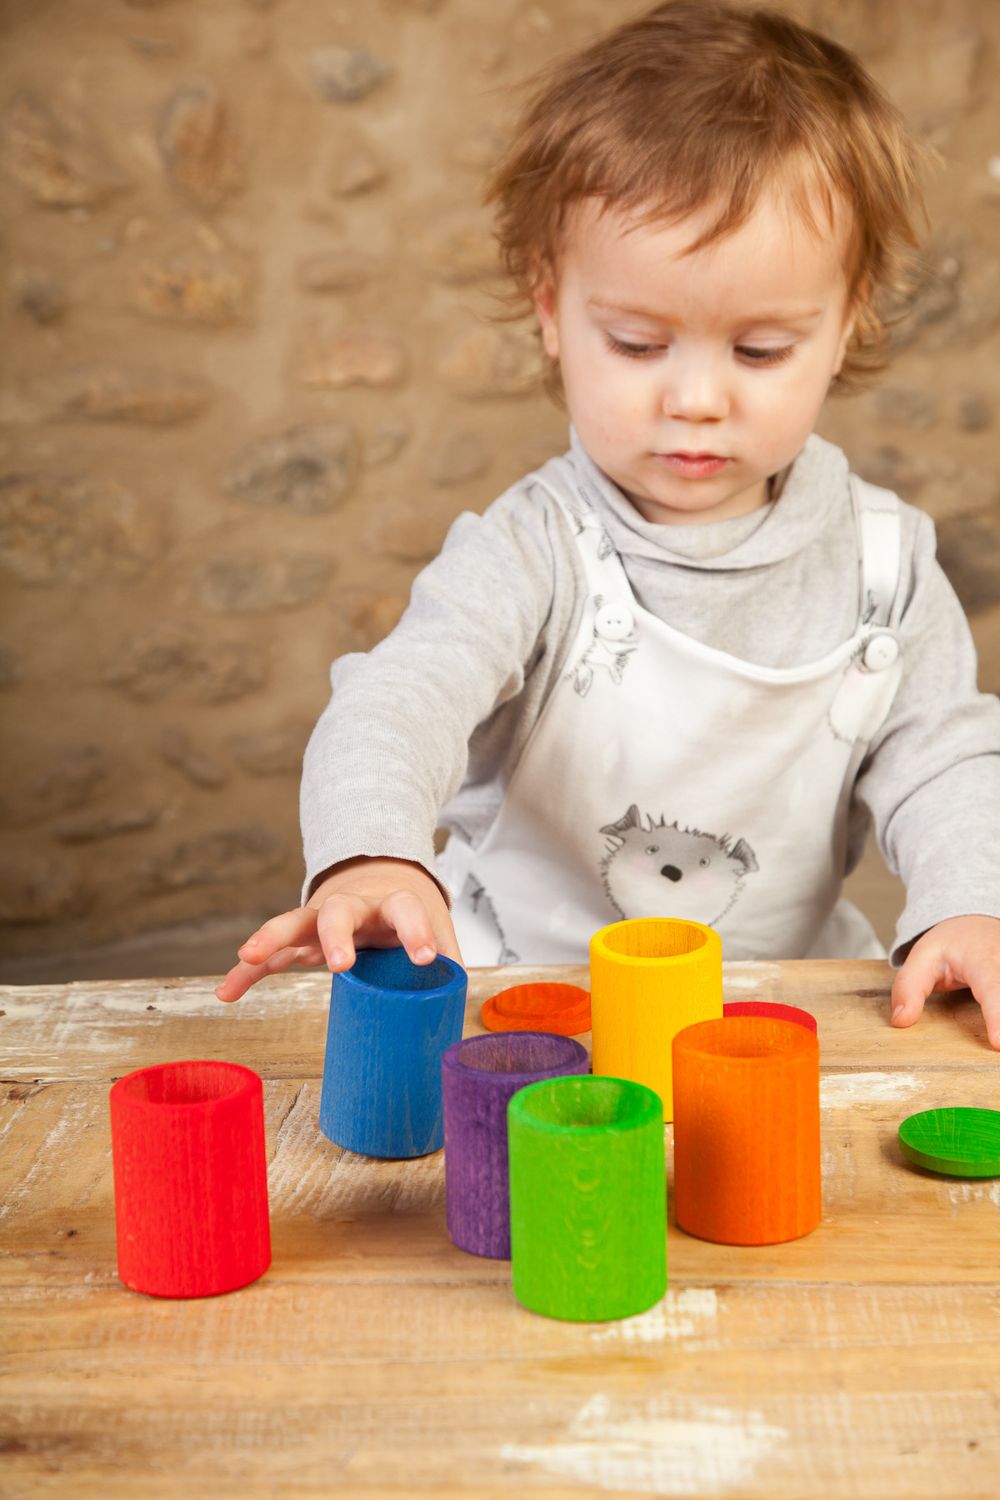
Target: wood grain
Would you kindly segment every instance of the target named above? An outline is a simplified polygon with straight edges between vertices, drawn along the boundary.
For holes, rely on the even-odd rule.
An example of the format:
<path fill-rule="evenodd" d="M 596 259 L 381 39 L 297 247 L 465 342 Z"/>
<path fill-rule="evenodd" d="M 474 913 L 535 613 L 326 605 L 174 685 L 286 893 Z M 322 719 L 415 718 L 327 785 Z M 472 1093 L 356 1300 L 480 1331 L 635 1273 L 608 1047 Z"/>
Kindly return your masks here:
<path fill-rule="evenodd" d="M 562 1500 L 583 1495 L 821 1497 L 992 1497 L 1000 1492 L 1000 1288 L 997 1283 L 1000 1183 L 936 1179 L 905 1164 L 895 1136 L 901 1118 L 944 1104 L 994 1106 L 1000 1060 L 988 1047 L 979 1009 L 968 995 L 932 1001 L 923 1023 L 903 1033 L 887 1026 L 890 970 L 875 963 L 727 964 L 725 998 L 798 1002 L 818 1017 L 822 1067 L 824 1221 L 809 1238 L 782 1246 L 743 1248 L 709 1245 L 669 1228 L 670 1287 L 664 1300 L 639 1317 L 608 1325 L 554 1323 L 517 1307 L 507 1265 L 460 1253 L 446 1235 L 442 1155 L 395 1163 L 365 1161 L 322 1139 L 317 1119 L 329 981 L 321 974 L 285 976 L 231 1008 L 214 1001 L 211 980 L 77 984 L 0 990 L 0 1447 L 0 1492 L 6 1497 L 172 1497 L 425 1496 Z M 273 1234 L 273 1267 L 261 1281 L 233 1295 L 188 1304 L 128 1293 L 116 1280 L 107 1096 L 111 1078 L 148 1063 L 195 1055 L 243 1062 L 263 1074 Z M 479 1033 L 479 1004 L 515 978 L 587 983 L 583 968 L 472 971 L 466 1034 Z"/>

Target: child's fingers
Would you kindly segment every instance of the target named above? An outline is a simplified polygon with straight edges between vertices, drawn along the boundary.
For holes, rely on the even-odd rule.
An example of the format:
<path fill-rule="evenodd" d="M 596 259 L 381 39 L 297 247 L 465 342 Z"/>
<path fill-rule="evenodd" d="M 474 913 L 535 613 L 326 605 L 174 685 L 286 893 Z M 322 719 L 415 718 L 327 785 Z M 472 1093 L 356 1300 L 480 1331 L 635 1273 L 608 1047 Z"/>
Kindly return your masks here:
<path fill-rule="evenodd" d="M 996 1050 L 1000 1051 L 1000 982 L 991 980 L 973 985 L 973 992 L 982 1009 L 990 1044 Z"/>
<path fill-rule="evenodd" d="M 354 935 L 370 917 L 373 909 L 372 904 L 364 898 L 346 893 L 337 893 L 326 898 L 317 911 L 317 936 L 328 968 L 334 973 L 341 972 L 353 966 L 356 955 Z"/>
<path fill-rule="evenodd" d="M 237 1000 L 259 980 L 270 974 L 281 972 L 297 963 L 307 966 L 319 966 L 324 961 L 322 952 L 316 943 L 303 946 L 286 947 L 271 955 L 265 963 L 253 964 L 240 961 L 227 973 L 215 990 L 216 997 L 227 1003 Z"/>
<path fill-rule="evenodd" d="M 240 958 L 245 962 L 252 965 L 264 963 L 272 954 L 283 948 L 297 946 L 316 935 L 316 913 L 313 908 L 299 907 L 271 918 L 246 940 L 237 951 Z"/>
<path fill-rule="evenodd" d="M 918 941 L 913 947 L 895 978 L 891 993 L 892 1016 L 891 1023 L 898 1027 L 907 1027 L 915 1023 L 922 1013 L 926 999 L 934 990 L 940 975 L 940 956 L 937 944 Z"/>
<path fill-rule="evenodd" d="M 386 897 L 382 904 L 382 913 L 385 920 L 394 931 L 411 960 L 418 965 L 430 963 L 437 956 L 438 944 L 431 920 L 423 901 L 412 891 L 398 890 Z"/>

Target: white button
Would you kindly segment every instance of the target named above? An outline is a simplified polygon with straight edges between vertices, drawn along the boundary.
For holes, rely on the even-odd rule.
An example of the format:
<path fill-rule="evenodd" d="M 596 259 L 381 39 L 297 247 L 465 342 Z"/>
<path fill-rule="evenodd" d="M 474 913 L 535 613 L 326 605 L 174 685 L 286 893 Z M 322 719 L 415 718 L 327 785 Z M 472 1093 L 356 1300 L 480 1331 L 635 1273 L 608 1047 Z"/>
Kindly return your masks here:
<path fill-rule="evenodd" d="M 598 635 L 604 639 L 613 642 L 622 641 L 633 632 L 635 623 L 631 610 L 624 604 L 605 604 L 597 612 L 595 619 L 595 629 Z"/>
<path fill-rule="evenodd" d="M 899 644 L 892 635 L 884 634 L 872 637 L 865 646 L 862 657 L 862 663 L 866 669 L 877 672 L 891 666 L 899 657 Z"/>

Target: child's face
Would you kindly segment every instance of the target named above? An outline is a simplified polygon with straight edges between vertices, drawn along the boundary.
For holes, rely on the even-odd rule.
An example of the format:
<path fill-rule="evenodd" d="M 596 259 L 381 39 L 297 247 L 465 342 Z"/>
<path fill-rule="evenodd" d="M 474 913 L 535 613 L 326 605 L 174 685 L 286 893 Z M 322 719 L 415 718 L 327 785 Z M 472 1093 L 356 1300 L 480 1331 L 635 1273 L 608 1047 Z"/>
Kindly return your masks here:
<path fill-rule="evenodd" d="M 686 257 L 680 253 L 715 220 L 715 211 L 704 210 L 672 226 L 654 223 L 642 227 L 592 198 L 573 206 L 560 245 L 557 285 L 544 284 L 534 301 L 548 355 L 559 360 L 568 410 L 585 449 L 649 521 L 676 523 L 718 520 L 747 513 L 767 503 L 766 480 L 793 460 L 812 430 L 832 377 L 840 368 L 852 327 L 843 263 L 846 223 L 834 224 L 821 239 L 783 198 L 768 195 L 738 230 Z M 679 455 L 715 455 L 721 462 L 686 462 Z"/>

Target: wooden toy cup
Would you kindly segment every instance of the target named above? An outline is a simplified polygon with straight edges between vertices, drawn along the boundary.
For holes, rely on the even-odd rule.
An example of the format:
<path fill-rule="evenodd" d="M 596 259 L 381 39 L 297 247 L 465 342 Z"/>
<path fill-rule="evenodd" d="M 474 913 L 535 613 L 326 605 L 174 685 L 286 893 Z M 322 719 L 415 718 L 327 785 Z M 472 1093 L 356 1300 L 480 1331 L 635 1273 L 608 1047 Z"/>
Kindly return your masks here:
<path fill-rule="evenodd" d="M 469 1037 L 450 1046 L 443 1056 L 442 1067 L 447 1225 L 454 1244 L 469 1253 L 501 1259 L 510 1259 L 510 1224 L 507 1109 L 510 1098 L 521 1088 L 550 1077 L 590 1072 L 589 1054 L 580 1043 L 561 1035 L 518 1031 Z"/>
<path fill-rule="evenodd" d="M 441 1060 L 445 1050 L 462 1036 L 468 976 L 458 963 L 441 956 L 426 965 L 414 965 L 403 948 L 360 950 L 351 970 L 333 975 L 320 1110 L 320 1129 L 334 1143 L 361 1154 L 392 1159 L 411 1158 L 439 1150 L 443 1143 Z"/>
<path fill-rule="evenodd" d="M 594 1073 L 641 1082 L 662 1097 L 664 1121 L 673 1119 L 672 1040 L 679 1031 L 696 1022 L 722 1016 L 722 953 L 720 936 L 711 928 L 694 922 L 664 918 L 623 920 L 600 929 L 590 941 L 590 967 Z"/>
<path fill-rule="evenodd" d="M 806 1235 L 818 1225 L 822 1215 L 820 1142 L 819 1051 L 817 1036 L 802 1024 L 759 1017 L 734 1017 L 692 1025 L 674 1038 L 674 1205 L 677 1225 L 691 1235 L 717 1243 L 739 1245 L 776 1244 Z"/>
<path fill-rule="evenodd" d="M 262 1086 L 257 1073 L 235 1063 L 208 1060 L 171 1062 L 138 1070 L 117 1080 L 110 1092 L 111 1128 L 119 1277 L 131 1289 L 161 1297 L 194 1298 L 231 1291 L 259 1278 L 271 1263 Z"/>
<path fill-rule="evenodd" d="M 640 1313 L 660 1299 L 666 1288 L 666 1184 L 661 1100 L 649 1088 L 623 1079 L 586 1077 L 563 1077 L 531 1085 L 514 1094 L 508 1107 L 513 1291 L 519 1303 L 537 1312 L 566 1320 L 601 1321 Z"/>

